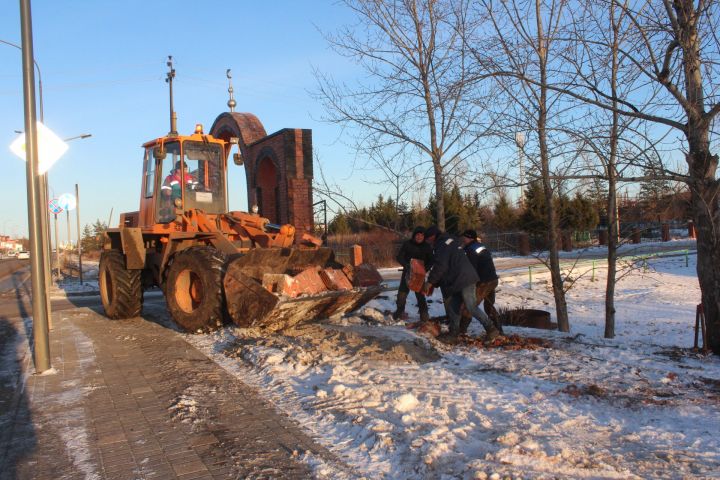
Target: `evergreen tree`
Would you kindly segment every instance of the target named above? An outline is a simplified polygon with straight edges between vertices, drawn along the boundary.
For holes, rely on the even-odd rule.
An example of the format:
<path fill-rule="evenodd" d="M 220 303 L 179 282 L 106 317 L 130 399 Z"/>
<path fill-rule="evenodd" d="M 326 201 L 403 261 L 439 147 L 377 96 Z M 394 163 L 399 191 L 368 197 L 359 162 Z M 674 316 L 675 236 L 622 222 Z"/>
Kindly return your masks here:
<path fill-rule="evenodd" d="M 534 181 L 529 184 L 525 191 L 525 195 L 524 210 L 520 217 L 520 227 L 527 232 L 536 234 L 547 233 L 548 229 L 545 198 L 542 186 L 539 181 Z"/>
<path fill-rule="evenodd" d="M 98 219 L 91 225 L 84 225 L 81 241 L 83 250 L 88 252 L 101 250 L 104 243 L 104 234 L 108 227 L 107 224 Z"/>
<path fill-rule="evenodd" d="M 330 233 L 343 235 L 352 233 L 352 231 L 346 215 L 342 213 L 338 213 L 329 223 L 328 230 Z"/>
<path fill-rule="evenodd" d="M 649 220 L 655 220 L 660 221 L 664 210 L 668 206 L 666 200 L 672 195 L 673 191 L 670 181 L 663 177 L 654 166 L 644 169 L 645 176 L 655 178 L 641 182 L 639 195 L 642 202 L 644 217 Z"/>
<path fill-rule="evenodd" d="M 519 216 L 516 210 L 512 205 L 505 193 L 499 194 L 499 196 L 493 208 L 493 223 L 498 231 L 509 231 L 517 228 Z"/>
<path fill-rule="evenodd" d="M 581 232 L 591 230 L 597 227 L 599 220 L 599 215 L 591 199 L 583 197 L 578 191 L 573 199 L 568 202 L 568 207 L 564 212 L 566 228 L 570 230 Z"/>
<path fill-rule="evenodd" d="M 452 188 L 446 189 L 444 196 L 445 218 L 445 226 L 448 233 L 455 235 L 459 235 L 464 229 L 471 228 L 477 228 L 479 221 L 479 198 L 476 198 L 471 195 L 462 196 L 458 185 L 453 185 Z M 433 218 L 437 218 L 437 203 L 435 198 L 431 197 L 428 203 L 428 209 Z"/>

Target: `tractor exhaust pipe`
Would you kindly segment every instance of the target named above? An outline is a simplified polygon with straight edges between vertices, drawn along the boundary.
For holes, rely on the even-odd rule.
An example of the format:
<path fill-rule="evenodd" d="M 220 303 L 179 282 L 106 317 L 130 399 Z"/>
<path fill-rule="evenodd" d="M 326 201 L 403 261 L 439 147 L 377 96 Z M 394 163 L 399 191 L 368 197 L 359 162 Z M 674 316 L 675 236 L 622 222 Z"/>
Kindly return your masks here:
<path fill-rule="evenodd" d="M 167 66 L 170 68 L 167 74 L 166 81 L 169 85 L 170 115 L 170 129 L 169 136 L 178 136 L 177 127 L 177 116 L 174 110 L 173 95 L 173 80 L 175 77 L 175 70 L 173 67 L 172 56 L 168 56 Z"/>

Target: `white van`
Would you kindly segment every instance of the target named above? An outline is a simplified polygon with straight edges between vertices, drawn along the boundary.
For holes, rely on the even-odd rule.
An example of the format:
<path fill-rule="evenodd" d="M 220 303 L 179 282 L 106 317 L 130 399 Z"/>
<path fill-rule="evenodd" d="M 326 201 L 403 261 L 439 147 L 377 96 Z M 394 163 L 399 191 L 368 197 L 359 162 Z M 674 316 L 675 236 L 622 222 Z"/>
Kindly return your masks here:
<path fill-rule="evenodd" d="M 17 259 L 29 259 L 30 257 L 30 252 L 26 251 L 19 251 L 17 255 Z"/>

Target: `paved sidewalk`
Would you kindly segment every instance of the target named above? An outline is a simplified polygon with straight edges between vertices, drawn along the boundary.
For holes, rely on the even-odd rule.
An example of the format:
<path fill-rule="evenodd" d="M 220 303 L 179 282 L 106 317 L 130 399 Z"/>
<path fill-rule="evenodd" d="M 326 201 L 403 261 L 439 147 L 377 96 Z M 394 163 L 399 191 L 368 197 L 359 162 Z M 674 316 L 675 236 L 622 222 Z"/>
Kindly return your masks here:
<path fill-rule="evenodd" d="M 239 382 L 183 340 L 178 333 L 153 321 L 163 322 L 164 308 L 147 308 L 143 318 L 111 322 L 88 308 L 55 313 L 51 342 L 52 365 L 58 372 L 52 375 L 25 375 L 33 369 L 27 347 L 28 325 L 17 318 L 0 318 L 0 479 L 153 479 L 312 478 L 312 470 L 300 459 L 306 451 L 331 465 L 337 462 L 331 453 L 315 443 L 289 419 L 279 414 L 251 388 Z"/>

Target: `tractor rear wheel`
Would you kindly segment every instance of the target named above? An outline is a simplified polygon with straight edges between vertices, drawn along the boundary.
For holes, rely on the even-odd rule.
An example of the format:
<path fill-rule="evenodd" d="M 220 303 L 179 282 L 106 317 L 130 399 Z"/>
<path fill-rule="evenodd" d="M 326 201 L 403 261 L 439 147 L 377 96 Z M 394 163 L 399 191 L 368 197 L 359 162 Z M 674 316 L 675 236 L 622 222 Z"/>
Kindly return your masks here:
<path fill-rule="evenodd" d="M 187 332 L 194 333 L 206 332 L 215 330 L 223 326 L 225 307 L 225 301 L 222 281 L 225 268 L 225 257 L 222 253 L 211 247 L 192 247 L 176 254 L 169 267 L 165 287 L 166 302 L 169 311 L 178 326 Z"/>
<path fill-rule="evenodd" d="M 115 250 L 104 250 L 101 254 L 98 275 L 100 294 L 105 313 L 110 319 L 124 319 L 136 317 L 141 314 L 143 302 L 142 275 L 142 270 L 130 270 L 126 268 L 126 261 L 122 252 Z"/>

